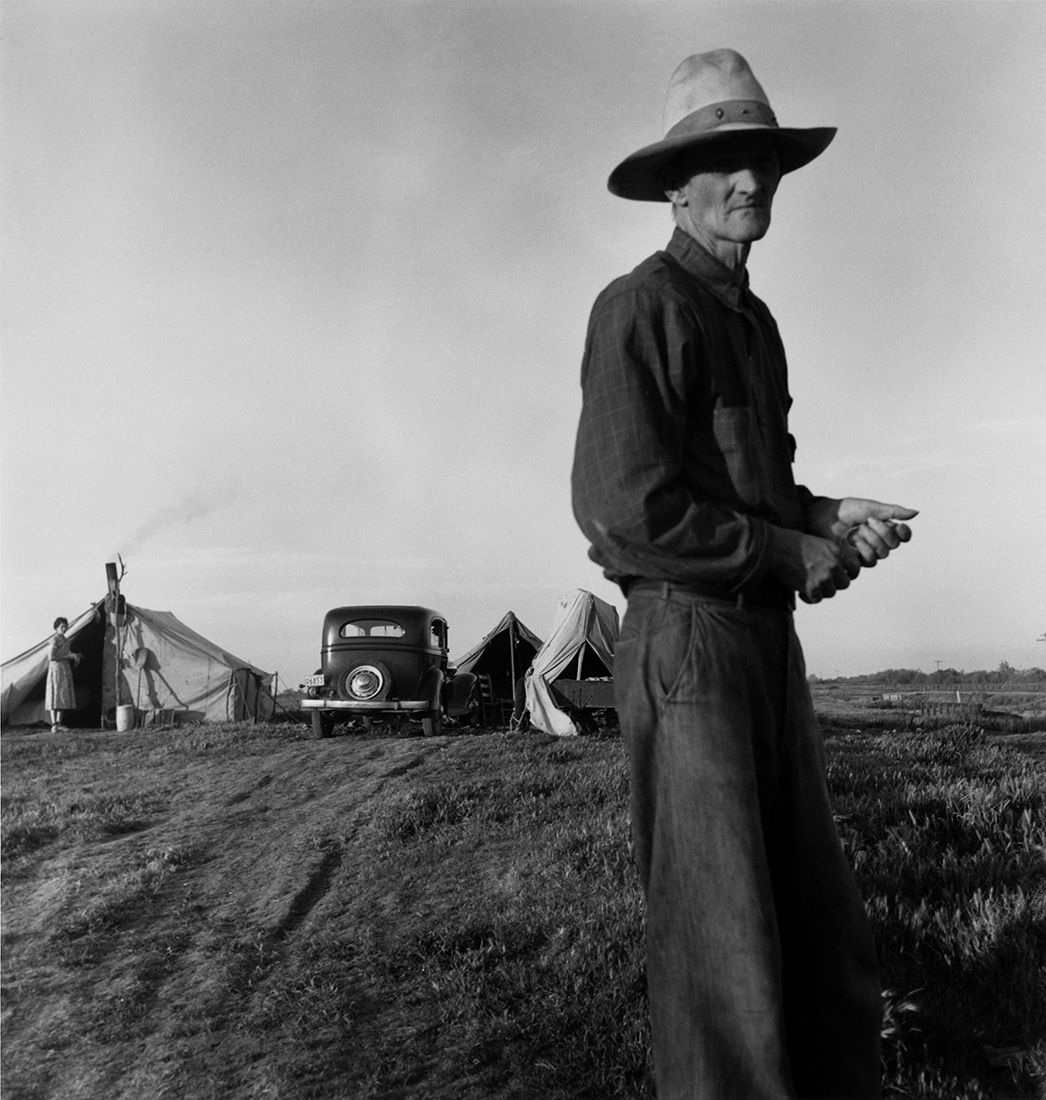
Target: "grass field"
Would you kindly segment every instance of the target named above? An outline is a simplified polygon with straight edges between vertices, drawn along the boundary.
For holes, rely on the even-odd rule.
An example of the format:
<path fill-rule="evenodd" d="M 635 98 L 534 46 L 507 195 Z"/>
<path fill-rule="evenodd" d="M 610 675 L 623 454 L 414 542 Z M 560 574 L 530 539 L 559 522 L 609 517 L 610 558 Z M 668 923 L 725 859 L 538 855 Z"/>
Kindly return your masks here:
<path fill-rule="evenodd" d="M 433 738 L 376 732 L 316 742 L 297 724 L 58 734 L 9 731 L 2 736 L 4 920 L 3 1085 L 5 1100 L 171 1097 L 481 1100 L 652 1097 L 643 981 L 642 908 L 629 853 L 626 776 L 620 741 L 612 734 L 562 741 L 532 733 L 466 732 Z M 945 1100 L 1042 1096 L 1046 1070 L 1046 767 L 1036 735 L 1010 735 L 1004 744 L 970 723 L 904 730 L 889 727 L 891 716 L 859 710 L 825 716 L 830 778 L 842 838 L 873 916 L 883 964 L 886 1096 Z"/>

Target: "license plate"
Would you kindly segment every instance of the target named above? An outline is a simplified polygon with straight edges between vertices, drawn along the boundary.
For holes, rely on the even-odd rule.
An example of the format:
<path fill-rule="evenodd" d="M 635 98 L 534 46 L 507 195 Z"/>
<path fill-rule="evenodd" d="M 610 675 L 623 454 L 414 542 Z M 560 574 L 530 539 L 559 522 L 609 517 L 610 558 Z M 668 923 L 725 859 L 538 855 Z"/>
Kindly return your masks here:
<path fill-rule="evenodd" d="M 321 687 L 325 686 L 325 677 L 321 674 L 307 676 L 304 681 L 304 687 Z"/>

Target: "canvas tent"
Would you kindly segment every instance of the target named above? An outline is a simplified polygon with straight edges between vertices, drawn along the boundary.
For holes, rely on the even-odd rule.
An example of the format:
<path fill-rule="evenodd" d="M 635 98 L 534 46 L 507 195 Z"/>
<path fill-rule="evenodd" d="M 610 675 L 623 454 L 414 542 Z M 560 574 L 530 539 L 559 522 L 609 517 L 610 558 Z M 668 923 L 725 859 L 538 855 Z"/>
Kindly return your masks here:
<path fill-rule="evenodd" d="M 83 658 L 73 671 L 78 710 L 66 715 L 66 724 L 88 729 L 113 724 L 117 705 L 134 706 L 140 725 L 160 720 L 199 721 L 235 721 L 270 717 L 273 711 L 272 675 L 231 654 L 185 625 L 170 612 L 149 610 L 126 603 L 116 615 L 111 600 L 100 601 L 70 623 L 66 638 Z M 2 725 L 23 726 L 51 720 L 44 708 L 44 696 L 50 637 L 2 665 Z"/>
<path fill-rule="evenodd" d="M 496 695 L 503 699 L 513 699 L 516 681 L 522 678 L 542 645 L 542 641 L 520 621 L 512 611 L 508 611 L 498 623 L 481 641 L 456 662 L 459 672 L 471 672 L 477 675 L 489 675 Z"/>
<path fill-rule="evenodd" d="M 618 614 L 614 607 L 587 591 L 578 589 L 561 598 L 550 636 L 536 655 L 526 677 L 526 698 L 532 726 L 545 732 L 561 736 L 574 736 L 578 731 L 572 720 L 556 703 L 549 686 L 559 679 L 580 680 L 612 677 L 614 651 L 619 631 Z"/>

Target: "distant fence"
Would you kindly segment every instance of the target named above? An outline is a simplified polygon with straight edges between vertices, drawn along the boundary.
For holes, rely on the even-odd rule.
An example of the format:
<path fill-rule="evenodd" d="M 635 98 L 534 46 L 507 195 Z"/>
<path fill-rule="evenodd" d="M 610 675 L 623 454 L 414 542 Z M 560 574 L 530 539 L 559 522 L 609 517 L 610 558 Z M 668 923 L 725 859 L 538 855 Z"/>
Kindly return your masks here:
<path fill-rule="evenodd" d="M 885 708 L 899 707 L 911 711 L 915 711 L 924 716 L 949 718 L 972 719 L 982 716 L 984 712 L 984 698 L 983 694 L 965 693 L 956 691 L 954 699 L 943 699 L 939 697 L 929 697 L 921 693 L 900 693 L 896 692 L 882 693 L 880 700 Z"/>
<path fill-rule="evenodd" d="M 897 709 L 901 722 L 914 722 L 917 726 L 926 720 L 932 725 L 961 722 L 975 723 L 983 728 L 997 732 L 1026 732 L 1046 730 L 1046 713 L 1022 714 L 1018 711 L 1031 705 L 1033 700 L 1004 699 L 994 685 L 979 685 L 978 690 L 938 689 L 934 690 L 896 690 L 901 685 L 882 685 L 893 690 L 880 690 L 864 694 L 864 705 L 887 711 Z M 1037 703 L 1039 697 L 1031 696 Z"/>
<path fill-rule="evenodd" d="M 900 692 L 905 694 L 954 692 L 959 691 L 964 695 L 971 693 L 1022 693 L 1035 694 L 1046 693 L 1046 681 L 1033 681 L 1009 680 L 996 682 L 980 680 L 941 682 L 901 682 L 881 681 L 877 683 L 869 682 L 867 686 L 873 690 L 888 691 L 892 693 Z"/>
<path fill-rule="evenodd" d="M 974 719 L 983 716 L 984 710 L 983 704 L 974 702 L 969 703 L 957 702 L 920 701 L 917 708 L 920 714 L 929 717 L 938 717 L 962 719 Z"/>

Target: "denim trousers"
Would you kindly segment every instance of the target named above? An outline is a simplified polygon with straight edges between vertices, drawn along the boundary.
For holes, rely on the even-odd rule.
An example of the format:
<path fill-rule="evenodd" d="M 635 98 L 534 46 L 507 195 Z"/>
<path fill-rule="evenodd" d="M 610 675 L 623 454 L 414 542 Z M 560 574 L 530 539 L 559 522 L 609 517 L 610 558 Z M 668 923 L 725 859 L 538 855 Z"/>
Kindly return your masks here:
<path fill-rule="evenodd" d="M 647 984 L 658 1100 L 781 1100 L 799 1097 L 878 1099 L 881 1003 L 874 944 L 865 911 L 835 828 L 826 788 L 824 754 L 791 613 L 709 598 L 666 584 L 645 581 L 632 589 L 615 654 L 615 699 L 630 762 L 632 828 L 636 863 L 646 898 Z"/>

